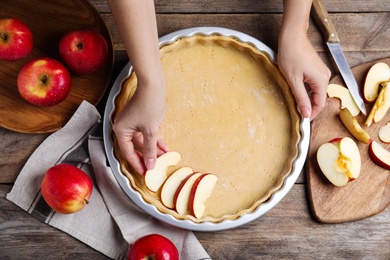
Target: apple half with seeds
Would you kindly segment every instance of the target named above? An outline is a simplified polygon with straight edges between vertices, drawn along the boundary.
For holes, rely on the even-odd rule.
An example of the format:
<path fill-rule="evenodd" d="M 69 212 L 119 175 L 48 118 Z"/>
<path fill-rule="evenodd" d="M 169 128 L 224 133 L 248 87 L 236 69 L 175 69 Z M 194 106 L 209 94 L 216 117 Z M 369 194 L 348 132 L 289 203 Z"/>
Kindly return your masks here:
<path fill-rule="evenodd" d="M 390 170 L 390 151 L 389 151 L 379 144 L 378 142 L 374 141 L 370 143 L 369 148 L 369 155 L 373 162 L 379 166 L 388 170 Z"/>
<path fill-rule="evenodd" d="M 174 198 L 176 191 L 179 187 L 183 180 L 185 180 L 189 175 L 193 173 L 193 169 L 190 167 L 181 167 L 171 174 L 165 182 L 162 187 L 161 192 L 161 200 L 164 205 L 168 208 L 174 209 Z"/>
<path fill-rule="evenodd" d="M 355 118 L 350 112 L 348 108 L 342 108 L 339 113 L 340 118 L 342 122 L 349 132 L 358 140 L 366 144 L 369 144 L 372 140 L 369 134 L 363 129 Z"/>
<path fill-rule="evenodd" d="M 163 184 L 170 174 L 169 169 L 169 168 L 174 166 L 178 164 L 182 157 L 181 154 L 175 151 L 170 151 L 163 154 L 157 158 L 155 167 L 152 169 L 146 171 L 145 176 L 145 183 L 148 189 L 153 192 L 157 192 Z"/>
<path fill-rule="evenodd" d="M 317 151 L 317 160 L 320 168 L 323 173 L 330 182 L 334 185 L 338 187 L 342 187 L 347 185 L 351 181 L 355 180 L 360 175 L 361 165 L 361 158 L 359 149 L 354 140 L 348 137 L 344 137 L 342 138 L 337 138 L 330 141 L 321 145 Z"/>
<path fill-rule="evenodd" d="M 208 199 L 211 195 L 214 188 L 217 182 L 218 178 L 215 174 L 204 174 L 198 178 L 193 185 L 190 193 L 189 204 L 189 208 L 192 215 L 198 219 L 202 217 L 204 213 L 206 207 L 206 203 Z"/>
<path fill-rule="evenodd" d="M 371 103 L 375 101 L 377 99 L 379 91 L 379 88 L 381 84 L 387 81 L 390 81 L 390 70 L 389 66 L 385 63 L 381 62 L 375 64 L 371 67 L 367 73 L 365 80 L 365 82 L 363 88 L 363 98 L 366 103 Z"/>
<path fill-rule="evenodd" d="M 330 98 L 338 98 L 341 102 L 341 106 L 339 107 L 344 107 L 348 108 L 348 109 L 353 116 L 357 116 L 360 112 L 360 108 L 358 107 L 351 94 L 349 90 L 349 89 L 338 84 L 329 84 L 327 88 L 327 93 Z"/>

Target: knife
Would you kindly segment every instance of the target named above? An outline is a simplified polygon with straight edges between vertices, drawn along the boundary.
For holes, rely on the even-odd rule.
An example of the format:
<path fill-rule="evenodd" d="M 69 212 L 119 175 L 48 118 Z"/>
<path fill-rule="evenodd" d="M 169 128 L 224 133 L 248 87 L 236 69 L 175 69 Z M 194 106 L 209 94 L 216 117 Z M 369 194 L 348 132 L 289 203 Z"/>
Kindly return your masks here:
<path fill-rule="evenodd" d="M 340 40 L 334 26 L 324 5 L 323 4 L 322 0 L 313 0 L 311 13 L 315 21 L 319 27 L 322 33 L 326 40 L 327 45 L 330 51 L 344 81 L 346 85 L 350 91 L 355 102 L 360 109 L 365 116 L 367 113 L 364 101 L 360 95 L 360 91 L 355 78 L 345 57 L 340 44 Z"/>

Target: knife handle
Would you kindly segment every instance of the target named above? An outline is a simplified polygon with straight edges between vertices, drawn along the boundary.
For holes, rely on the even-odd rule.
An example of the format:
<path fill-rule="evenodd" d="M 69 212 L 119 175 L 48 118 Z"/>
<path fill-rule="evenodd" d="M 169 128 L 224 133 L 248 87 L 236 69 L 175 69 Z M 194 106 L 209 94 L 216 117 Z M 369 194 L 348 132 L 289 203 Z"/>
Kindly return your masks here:
<path fill-rule="evenodd" d="M 328 43 L 340 43 L 340 40 L 337 33 L 328 13 L 322 1 L 323 0 L 313 0 L 311 12 L 313 18 L 319 27 L 323 35 Z"/>

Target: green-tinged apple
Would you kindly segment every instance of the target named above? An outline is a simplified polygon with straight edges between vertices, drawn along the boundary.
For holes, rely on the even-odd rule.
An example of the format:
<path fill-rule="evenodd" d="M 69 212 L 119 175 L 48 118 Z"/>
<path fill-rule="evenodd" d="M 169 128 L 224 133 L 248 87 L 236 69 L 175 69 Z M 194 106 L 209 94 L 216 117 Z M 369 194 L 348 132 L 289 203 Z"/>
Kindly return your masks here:
<path fill-rule="evenodd" d="M 390 122 L 388 123 L 387 124 L 380 127 L 378 134 L 380 141 L 384 142 L 385 143 L 390 143 Z"/>
<path fill-rule="evenodd" d="M 198 178 L 204 174 L 205 173 L 195 172 L 190 175 L 184 180 L 182 182 L 176 191 L 174 198 L 175 209 L 178 214 L 183 215 L 189 212 L 189 201 L 192 188 L 195 182 Z"/>
<path fill-rule="evenodd" d="M 357 116 L 360 112 L 360 109 L 356 104 L 349 90 L 349 89 L 338 84 L 329 84 L 327 88 L 327 93 L 330 98 L 336 98 L 340 99 L 341 103 L 340 107 L 344 107 L 348 108 L 348 109 L 353 116 Z"/>
<path fill-rule="evenodd" d="M 37 58 L 25 64 L 19 72 L 17 80 L 18 91 L 25 100 L 32 104 L 39 106 L 53 106 L 63 101 L 67 97 L 70 92 L 71 86 L 71 75 L 65 66 L 60 62 L 51 58 Z"/>
<path fill-rule="evenodd" d="M 181 159 L 181 154 L 175 151 L 170 151 L 163 154 L 157 158 L 155 167 L 146 171 L 145 176 L 145 182 L 146 186 L 149 190 L 153 192 L 157 192 L 166 180 L 171 173 L 169 169 L 170 168 L 178 164 Z"/>
<path fill-rule="evenodd" d="M 375 163 L 379 166 L 388 170 L 390 170 L 390 151 L 389 151 L 379 144 L 378 142 L 374 141 L 370 143 L 369 148 L 369 155 L 373 162 Z"/>
<path fill-rule="evenodd" d="M 91 178 L 82 170 L 70 164 L 59 164 L 50 168 L 49 168 L 45 174 L 41 184 L 41 193 L 43 198 L 52 209 L 60 213 L 67 214 L 74 213 L 82 210 L 89 200 L 92 194 L 93 184 Z"/>
<path fill-rule="evenodd" d="M 342 138 L 336 138 L 326 143 L 322 144 L 319 148 L 317 152 L 317 160 L 320 168 L 323 173 L 330 182 L 334 185 L 338 187 L 342 187 L 346 185 L 351 181 L 355 180 L 360 175 L 361 165 L 361 159 L 360 152 L 354 140 L 348 137 L 344 137 Z"/>
<path fill-rule="evenodd" d="M 70 31 L 61 38 L 59 45 L 59 53 L 63 61 L 72 72 L 82 75 L 89 74 L 99 69 L 104 63 L 108 54 L 108 44 L 104 37 L 99 33 L 92 30 L 85 29 L 83 30 L 78 30 Z"/>
<path fill-rule="evenodd" d="M 142 237 L 136 240 L 130 247 L 128 255 L 128 260 L 179 260 L 179 253 L 177 248 L 173 242 L 169 239 L 159 234 L 151 234 Z"/>
<path fill-rule="evenodd" d="M 366 75 L 365 82 L 363 88 L 363 97 L 365 102 L 367 103 L 371 103 L 375 101 L 377 99 L 379 91 L 380 85 L 385 82 L 390 81 L 390 69 L 389 67 L 386 63 L 380 62 L 379 63 L 375 63 L 369 70 Z"/>
<path fill-rule="evenodd" d="M 218 180 L 217 176 L 213 174 L 204 174 L 198 178 L 193 185 L 190 194 L 189 203 L 189 207 L 191 214 L 195 217 L 199 219 L 203 216 L 206 206 L 207 201 L 211 195 L 214 188 Z"/>
<path fill-rule="evenodd" d="M 180 185 L 183 180 L 188 176 L 193 173 L 193 169 L 190 167 L 186 167 L 186 166 L 178 169 L 170 175 L 163 185 L 161 189 L 161 199 L 163 204 L 168 208 L 174 209 L 174 196 L 176 191 Z"/>
<path fill-rule="evenodd" d="M 0 18 L 0 59 L 12 61 L 21 59 L 26 57 L 31 51 L 33 47 L 33 37 L 32 33 L 30 29 L 24 22 L 17 18 Z"/>
<path fill-rule="evenodd" d="M 370 136 L 360 125 L 354 116 L 352 116 L 352 115 L 348 109 L 349 108 L 342 108 L 339 113 L 340 118 L 342 122 L 349 132 L 357 139 L 362 142 L 366 144 L 369 144 L 372 140 Z"/>
<path fill-rule="evenodd" d="M 388 82 L 382 87 L 376 100 L 366 120 L 365 124 L 366 126 L 370 126 L 373 122 L 377 123 L 378 122 L 385 116 L 390 107 L 390 82 Z"/>

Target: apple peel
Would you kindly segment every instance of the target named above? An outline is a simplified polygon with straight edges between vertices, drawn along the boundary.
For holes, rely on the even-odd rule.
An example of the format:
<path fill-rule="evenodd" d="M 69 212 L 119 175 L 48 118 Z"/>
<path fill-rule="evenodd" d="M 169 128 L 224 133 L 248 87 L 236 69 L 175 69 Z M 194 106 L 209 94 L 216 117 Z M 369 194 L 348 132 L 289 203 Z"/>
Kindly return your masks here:
<path fill-rule="evenodd" d="M 378 142 L 374 141 L 370 143 L 369 148 L 369 155 L 373 162 L 379 166 L 385 169 L 390 170 L 390 151 L 389 151 L 379 144 Z"/>
<path fill-rule="evenodd" d="M 347 88 L 342 86 L 338 84 L 329 84 L 327 88 L 327 93 L 330 98 L 338 98 L 341 102 L 341 106 L 339 107 L 347 107 L 350 112 L 353 116 L 357 116 L 360 112 L 360 108 L 357 105 L 352 96 L 350 92 Z"/>

